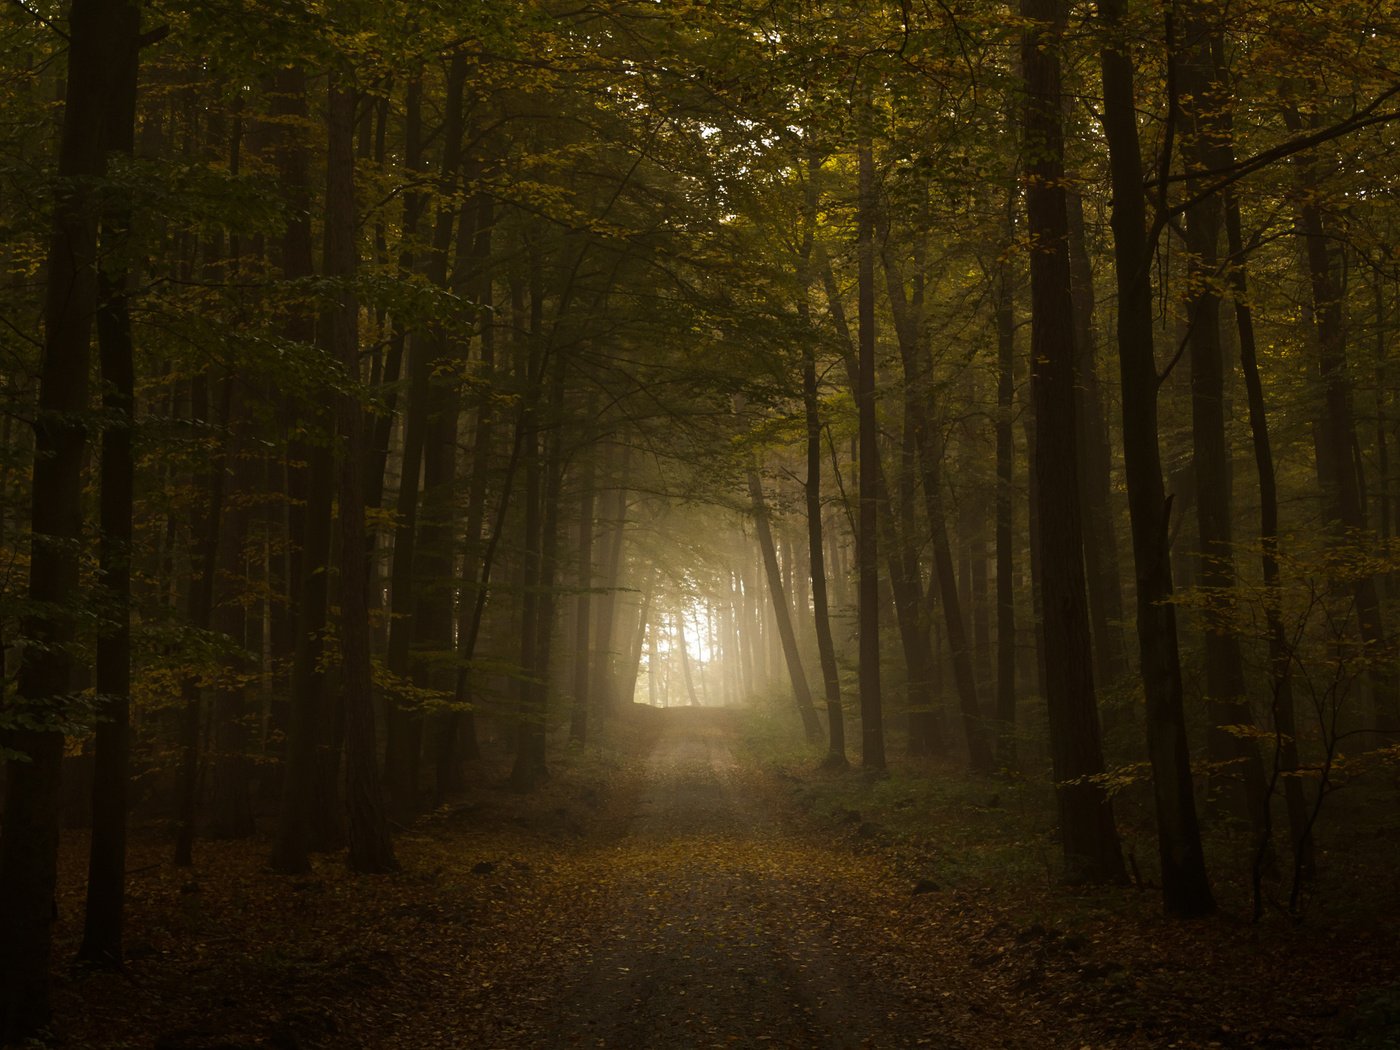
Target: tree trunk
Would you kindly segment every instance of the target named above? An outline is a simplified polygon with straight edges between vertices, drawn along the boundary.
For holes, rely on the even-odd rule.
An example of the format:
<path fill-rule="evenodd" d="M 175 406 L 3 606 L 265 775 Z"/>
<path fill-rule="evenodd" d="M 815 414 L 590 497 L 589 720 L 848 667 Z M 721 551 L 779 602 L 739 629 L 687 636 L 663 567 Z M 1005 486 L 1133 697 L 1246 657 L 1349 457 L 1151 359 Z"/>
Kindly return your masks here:
<path fill-rule="evenodd" d="M 575 627 L 574 693 L 570 727 L 570 741 L 583 746 L 587 740 L 589 689 L 591 677 L 590 654 L 590 640 L 592 616 L 591 606 L 593 579 L 594 493 L 595 466 L 591 452 L 587 452 L 580 484 L 581 492 L 580 501 L 578 567 L 578 595 L 576 600 Z"/>
<path fill-rule="evenodd" d="M 1082 195 L 1077 190 L 1066 190 L 1072 289 L 1075 317 L 1076 369 L 1076 414 L 1080 502 L 1085 541 L 1086 578 L 1095 656 L 1095 675 L 1101 687 L 1113 684 L 1129 669 L 1123 626 L 1124 616 L 1115 512 L 1111 492 L 1111 450 L 1097 366 L 1097 334 L 1094 321 L 1095 299 L 1091 264 L 1085 243 Z"/>
<path fill-rule="evenodd" d="M 1015 668 L 1016 660 L 1016 638 L 1014 578 L 1014 390 L 1015 321 L 1014 314 L 1013 277 L 1009 262 L 998 265 L 996 318 L 998 357 L 996 436 L 996 459 L 997 481 L 995 506 L 997 639 L 996 674 L 997 761 L 1003 769 L 1013 769 L 1017 765 Z"/>
<path fill-rule="evenodd" d="M 357 267 L 353 140 L 355 95 L 333 75 L 328 90 L 328 135 L 324 267 L 326 277 L 342 282 L 325 319 L 328 355 L 340 363 L 352 388 L 336 398 L 337 419 L 343 452 L 338 472 L 340 555 L 340 636 L 346 740 L 346 802 L 350 868 L 360 874 L 397 871 L 378 775 L 372 693 L 368 604 L 369 577 L 365 562 L 366 536 L 364 492 L 365 420 L 358 393 L 358 306 L 351 286 Z"/>
<path fill-rule="evenodd" d="M 1301 191 L 1296 226 L 1304 241 L 1305 256 L 1310 282 L 1312 313 L 1318 353 L 1318 373 L 1325 391 L 1316 448 L 1317 472 L 1324 499 L 1324 513 L 1332 527 L 1336 546 L 1346 548 L 1360 544 L 1367 528 L 1359 463 L 1353 454 L 1357 443 L 1353 407 L 1353 390 L 1347 358 L 1343 292 L 1334 272 L 1330 230 L 1319 202 L 1318 179 L 1312 158 L 1303 153 L 1294 162 Z M 1384 654 L 1387 648 L 1387 638 L 1375 575 L 1357 572 L 1352 587 L 1362 641 L 1375 654 Z M 1393 664 L 1379 655 L 1373 658 L 1369 670 L 1374 722 L 1390 733 L 1400 724 L 1400 693 Z M 1301 131 L 1304 123 L 1296 112 L 1287 113 L 1290 130 Z M 1352 557 L 1365 557 L 1360 548 Z"/>
<path fill-rule="evenodd" d="M 1313 865 L 1311 846 L 1307 836 L 1308 809 L 1301 778 L 1297 776 L 1299 757 L 1292 680 L 1292 651 L 1282 617 L 1283 600 L 1279 562 L 1278 511 L 1276 475 L 1258 362 L 1252 311 L 1249 303 L 1239 207 L 1232 195 L 1225 196 L 1228 250 L 1234 263 L 1229 272 L 1238 329 L 1241 363 L 1245 382 L 1260 498 L 1260 540 L 1273 718 L 1276 741 L 1272 780 L 1282 779 L 1296 871 L 1311 873 Z"/>
<path fill-rule="evenodd" d="M 73 682 L 73 656 L 82 544 L 82 468 L 84 459 L 91 331 L 98 298 L 96 259 L 99 196 L 96 182 L 104 173 L 103 112 L 113 92 L 132 4 L 74 0 L 69 15 L 69 67 L 44 302 L 45 325 L 32 485 L 32 535 L 27 596 L 30 603 L 21 633 L 30 641 L 22 655 L 15 696 L 5 704 L 13 727 L 4 733 L 4 746 L 28 759 L 8 761 L 0 857 L 0 973 L 0 1042 L 17 1044 L 37 1035 L 49 1020 L 49 976 L 59 827 L 58 799 L 64 737 L 61 728 Z"/>
<path fill-rule="evenodd" d="M 877 478 L 879 469 L 879 451 L 875 399 L 875 215 L 876 209 L 873 160 L 867 112 L 863 113 L 858 152 L 859 180 L 858 221 L 858 383 L 855 391 L 858 416 L 859 472 L 858 495 L 857 558 L 859 569 L 859 683 L 862 730 L 862 765 L 869 770 L 884 770 L 886 766 L 880 671 Z M 871 109 L 868 84 L 862 87 L 862 109 Z"/>
<path fill-rule="evenodd" d="M 1075 356 L 1063 160 L 1060 48 L 1068 17 L 1067 0 L 1022 0 L 1021 14 L 1033 23 L 1023 33 L 1021 55 L 1026 86 L 1027 202 L 1028 233 L 1035 248 L 1030 257 L 1032 308 L 1032 378 L 1037 426 L 1036 470 L 1041 524 L 1040 537 L 1045 612 L 1047 691 L 1051 753 L 1067 882 L 1125 882 L 1121 848 L 1107 791 L 1096 779 L 1104 770 L 1093 676 L 1077 471 L 1075 412 Z"/>
<path fill-rule="evenodd" d="M 820 740 L 821 730 L 801 661 L 771 529 L 761 481 L 756 469 L 751 468 L 748 473 L 748 484 L 755 529 L 758 538 L 782 652 L 795 701 L 809 744 Z"/>
<path fill-rule="evenodd" d="M 1230 455 L 1225 428 L 1225 371 L 1220 330 L 1220 294 L 1217 286 L 1222 215 L 1221 196 L 1210 193 L 1186 210 L 1187 277 L 1192 403 L 1193 465 L 1197 488 L 1196 509 L 1201 558 L 1199 588 L 1204 597 L 1206 687 L 1211 719 L 1209 751 L 1218 771 L 1211 780 L 1229 812 L 1247 818 L 1258 835 L 1269 821 L 1265 776 L 1255 740 L 1237 734 L 1235 727 L 1253 728 L 1240 643 L 1227 619 L 1236 587 L 1232 525 L 1232 484 Z M 1175 57 L 1183 120 L 1181 152 L 1188 176 L 1185 192 L 1192 197 L 1202 193 L 1202 173 L 1232 167 L 1235 155 L 1224 126 L 1230 100 L 1223 72 L 1212 56 L 1219 33 L 1199 0 L 1190 0 L 1185 27 L 1185 48 Z"/>
<path fill-rule="evenodd" d="M 1118 331 L 1125 465 L 1137 582 L 1137 623 L 1141 666 L 1147 710 L 1147 735 L 1157 821 L 1164 907 L 1170 914 L 1189 918 L 1214 912 L 1215 904 L 1206 872 L 1193 791 L 1185 720 L 1168 540 L 1171 504 L 1164 491 L 1158 443 L 1157 406 L 1158 375 L 1153 352 L 1154 317 L 1150 273 L 1151 258 L 1135 101 L 1134 69 L 1122 28 L 1123 0 L 1098 0 L 1097 8 L 1110 36 L 1101 55 L 1104 98 L 1103 126 L 1108 145 L 1114 204 L 1112 220 L 1118 293 Z"/>
<path fill-rule="evenodd" d="M 328 597 L 327 572 L 330 562 L 334 467 L 329 447 L 324 443 L 298 439 L 289 450 L 296 465 L 289 467 L 289 493 L 292 497 L 292 541 L 297 550 L 290 584 L 294 591 L 295 638 L 292 656 L 291 696 L 281 800 L 270 865 L 281 874 L 299 874 L 311 870 L 309 853 L 314 840 L 326 838 L 312 831 L 329 820 L 338 824 L 333 814 L 316 812 L 313 806 L 318 748 L 326 746 L 325 677 L 322 668 Z M 309 154 L 297 133 L 286 131 L 277 153 L 279 180 L 286 196 L 288 220 L 282 239 L 282 274 L 285 281 L 305 280 L 314 274 L 310 215 Z M 307 117 L 306 74 L 299 66 L 277 74 L 277 115 L 302 120 Z M 300 309 L 287 320 L 287 338 L 310 345 L 315 336 L 314 317 Z M 315 433 L 329 434 L 332 424 L 322 406 L 306 401 L 292 408 Z"/>
<path fill-rule="evenodd" d="M 129 302 L 131 281 L 130 234 L 133 219 L 129 205 L 109 205 L 102 223 L 102 248 L 109 261 L 98 273 L 96 319 L 107 426 L 103 431 L 100 462 L 99 555 L 98 583 L 112 621 L 96 641 L 94 686 L 100 713 L 96 726 L 89 867 L 83 935 L 77 958 L 85 962 L 114 968 L 122 964 L 130 737 L 131 625 L 131 554 L 134 475 L 133 436 L 135 421 L 133 346 Z M 140 12 L 136 4 L 120 4 L 116 18 L 111 91 L 103 121 L 104 149 L 130 157 L 133 150 L 138 77 Z"/>

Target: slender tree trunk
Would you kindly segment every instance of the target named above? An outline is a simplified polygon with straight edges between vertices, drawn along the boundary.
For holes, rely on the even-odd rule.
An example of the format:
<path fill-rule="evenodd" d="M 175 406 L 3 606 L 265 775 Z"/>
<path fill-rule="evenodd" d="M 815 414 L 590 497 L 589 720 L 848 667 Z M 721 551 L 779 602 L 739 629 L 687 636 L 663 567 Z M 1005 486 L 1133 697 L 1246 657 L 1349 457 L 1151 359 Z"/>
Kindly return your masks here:
<path fill-rule="evenodd" d="M 573 706 L 571 712 L 570 741 L 581 746 L 587 742 L 589 686 L 591 680 L 590 643 L 592 616 L 591 606 L 593 578 L 594 493 L 595 464 L 591 454 L 586 454 L 580 485 L 578 592 L 575 615 L 575 650 Z"/>
<path fill-rule="evenodd" d="M 942 487 L 943 446 L 935 434 L 927 411 L 913 412 L 914 433 L 919 452 L 925 504 L 934 551 L 934 572 L 944 613 L 971 769 L 983 773 L 992 769 L 992 751 L 978 697 L 973 647 L 964 613 L 965 604 L 960 595 L 949 536 Z M 888 288 L 895 320 L 906 386 L 921 391 L 925 389 L 918 321 L 908 303 L 902 278 L 893 259 L 887 255 L 885 261 Z"/>
<path fill-rule="evenodd" d="M 1158 375 L 1153 352 L 1154 317 L 1150 273 L 1151 259 L 1135 100 L 1135 73 L 1122 26 L 1123 0 L 1098 0 L 1097 7 L 1109 36 L 1101 56 L 1104 97 L 1103 127 L 1108 144 L 1114 203 L 1112 219 L 1118 292 L 1118 331 L 1125 465 L 1137 582 L 1137 628 L 1147 713 L 1148 752 L 1153 774 L 1164 907 L 1171 915 L 1190 917 L 1211 913 L 1215 906 L 1204 863 L 1191 776 L 1179 658 L 1168 539 L 1171 504 L 1164 491 L 1158 443 L 1157 406 Z"/>
<path fill-rule="evenodd" d="M 495 222 L 493 198 L 483 193 L 476 198 L 477 215 L 474 232 L 473 257 L 478 281 L 477 300 L 479 308 L 476 321 L 480 346 L 478 378 L 482 391 L 477 403 L 466 514 L 463 583 L 461 600 L 464 611 L 459 623 L 458 666 L 454 701 L 462 713 L 465 758 L 474 760 L 480 757 L 472 689 L 471 666 L 484 615 L 495 551 L 509 500 L 509 488 L 514 469 L 513 460 L 501 496 L 498 523 L 489 542 L 483 542 L 482 532 L 485 521 L 489 471 L 495 432 L 495 418 L 492 401 L 495 366 L 494 278 L 491 263 L 491 248 Z"/>
<path fill-rule="evenodd" d="M 1304 153 L 1295 162 L 1300 190 L 1296 229 L 1302 235 L 1311 290 L 1312 313 L 1318 353 L 1318 371 L 1324 393 L 1317 445 L 1317 471 L 1324 498 L 1324 509 L 1338 547 L 1352 547 L 1361 542 L 1367 528 L 1362 489 L 1353 406 L 1353 389 L 1347 357 L 1344 295 L 1333 269 L 1331 232 L 1319 200 L 1319 182 L 1313 159 Z M 1371 573 L 1356 574 L 1352 587 L 1361 637 L 1367 647 L 1377 654 L 1386 653 L 1388 642 L 1376 579 Z M 1375 724 L 1390 732 L 1400 725 L 1400 691 L 1392 662 L 1381 657 L 1373 660 L 1368 672 Z M 1304 129 L 1298 113 L 1289 111 L 1288 122 L 1295 133 Z"/>
<path fill-rule="evenodd" d="M 366 534 L 364 492 L 365 420 L 358 393 L 353 388 L 336 399 L 337 419 L 343 451 L 338 473 L 340 552 L 340 636 L 346 740 L 346 793 L 349 866 L 358 873 L 398 871 L 389 833 L 377 769 L 372 693 L 368 609 L 369 576 L 365 562 Z M 357 301 L 351 286 L 357 267 L 353 142 L 356 96 L 333 76 L 328 89 L 328 133 L 324 273 L 343 283 L 325 319 L 328 354 L 338 361 L 353 387 L 359 384 Z"/>
<path fill-rule="evenodd" d="M 1190 254 L 1187 277 L 1192 401 L 1193 464 L 1197 485 L 1197 524 L 1201 552 L 1199 589 L 1204 596 L 1206 689 L 1211 714 L 1210 753 L 1223 772 L 1214 776 L 1214 786 L 1231 812 L 1248 819 L 1256 833 L 1262 833 L 1269 820 L 1265 774 L 1254 739 L 1238 735 L 1235 727 L 1254 728 L 1254 719 L 1248 703 L 1242 652 L 1227 616 L 1236 586 L 1232 529 L 1232 484 L 1230 455 L 1225 428 L 1225 370 L 1221 339 L 1218 275 L 1222 212 L 1221 197 L 1214 194 L 1202 197 L 1186 211 L 1186 243 Z M 1235 158 L 1224 121 L 1230 104 L 1223 71 L 1213 59 L 1213 38 L 1219 31 L 1199 0 L 1189 0 L 1183 53 L 1175 57 L 1183 120 L 1181 152 L 1187 170 L 1186 193 L 1200 194 L 1201 173 L 1232 166 Z"/>
<path fill-rule="evenodd" d="M 1282 594 L 1279 555 L 1277 484 L 1247 284 L 1239 207 L 1232 195 L 1225 200 L 1228 249 L 1234 262 L 1230 274 L 1259 488 L 1260 504 L 1260 537 L 1273 716 L 1277 743 L 1273 779 L 1282 778 L 1293 854 L 1299 870 L 1310 874 L 1313 866 L 1308 827 L 1308 809 L 1301 778 L 1297 776 L 1299 757 L 1292 680 L 1292 652 L 1282 617 Z"/>
<path fill-rule="evenodd" d="M 823 540 L 821 496 L 821 429 L 815 356 L 809 347 L 804 360 L 804 406 L 807 436 L 807 474 L 805 488 L 811 581 L 814 612 L 814 622 L 828 718 L 828 765 L 846 766 L 844 717 L 835 649 L 830 624 Z"/>
<path fill-rule="evenodd" d="M 858 229 L 858 384 L 856 390 L 859 454 L 857 557 L 859 568 L 859 683 L 862 730 L 862 765 L 869 770 L 883 770 L 886 766 L 880 671 L 877 474 L 880 465 L 875 399 L 875 192 L 873 159 L 867 113 L 863 113 L 858 152 L 859 180 Z M 862 108 L 870 110 L 869 86 L 862 86 Z"/>
<path fill-rule="evenodd" d="M 998 354 L 996 437 L 996 574 L 997 636 L 996 668 L 997 763 L 1005 770 L 1016 767 L 1016 637 L 1014 577 L 1014 394 L 1015 317 L 1011 267 L 1005 261 L 998 266 L 996 319 Z"/>
<path fill-rule="evenodd" d="M 770 525 L 761 480 L 755 468 L 748 471 L 748 484 L 755 529 L 758 538 L 782 652 L 794 698 L 809 744 L 820 740 L 821 731 L 798 649 L 790 611 Z"/>
<path fill-rule="evenodd" d="M 1095 300 L 1092 270 L 1085 242 L 1082 196 L 1077 190 L 1066 190 L 1072 289 L 1075 315 L 1076 369 L 1076 414 L 1080 499 L 1085 541 L 1086 578 L 1094 645 L 1096 678 L 1102 687 L 1114 683 L 1128 671 L 1128 660 L 1123 627 L 1124 616 L 1116 522 L 1111 490 L 1111 451 L 1097 363 L 1098 339 L 1094 320 Z"/>
<path fill-rule="evenodd" d="M 216 452 L 210 461 L 204 481 L 203 501 L 192 522 L 191 533 L 193 552 L 187 602 L 188 622 L 194 629 L 204 631 L 211 628 L 219 538 L 224 526 L 227 447 L 225 437 L 229 416 L 227 403 L 221 398 Z M 173 863 L 177 866 L 192 866 L 199 791 L 203 692 L 197 675 L 185 674 L 181 686 L 180 768 L 177 784 L 177 824 Z M 210 409 L 207 375 L 201 374 L 191 381 L 191 417 L 197 425 L 209 427 Z M 222 387 L 225 394 L 232 390 L 226 382 Z"/>

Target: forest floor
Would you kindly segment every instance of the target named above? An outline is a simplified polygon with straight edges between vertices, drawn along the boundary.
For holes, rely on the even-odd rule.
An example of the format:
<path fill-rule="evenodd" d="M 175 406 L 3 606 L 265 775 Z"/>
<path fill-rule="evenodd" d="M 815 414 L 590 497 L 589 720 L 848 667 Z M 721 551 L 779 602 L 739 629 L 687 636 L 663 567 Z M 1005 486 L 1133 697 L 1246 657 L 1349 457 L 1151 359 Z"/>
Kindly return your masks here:
<path fill-rule="evenodd" d="M 245 1048 L 854 1047 L 1219 1047 L 1400 1046 L 1400 954 L 1393 893 L 1369 887 L 1390 911 L 1298 924 L 1273 918 L 1254 925 L 1227 910 L 1207 922 L 1177 923 L 1160 918 L 1150 889 L 1069 892 L 1048 876 L 1034 812 L 990 780 L 931 797 L 910 776 L 871 779 L 762 755 L 730 711 L 636 711 L 604 751 L 561 756 L 544 788 L 525 797 L 502 788 L 504 768 L 486 763 L 465 801 L 440 809 L 397 836 L 401 875 L 354 878 L 335 857 L 320 858 L 312 876 L 284 877 L 266 872 L 266 842 L 200 843 L 195 870 L 170 867 L 168 842 L 138 839 L 130 857 L 129 966 L 120 974 L 61 970 L 57 995 L 60 1043 L 77 1047 L 237 1050 Z M 81 905 L 84 837 L 73 833 L 64 843 L 58 958 L 72 958 Z"/>

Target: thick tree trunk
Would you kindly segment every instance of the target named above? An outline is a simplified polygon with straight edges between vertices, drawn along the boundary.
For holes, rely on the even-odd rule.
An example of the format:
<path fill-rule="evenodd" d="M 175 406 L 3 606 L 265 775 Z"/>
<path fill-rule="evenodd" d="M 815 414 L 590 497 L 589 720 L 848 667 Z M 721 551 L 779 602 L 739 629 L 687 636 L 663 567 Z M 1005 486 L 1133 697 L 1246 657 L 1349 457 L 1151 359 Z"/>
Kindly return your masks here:
<path fill-rule="evenodd" d="M 1138 136 L 1133 64 L 1122 36 L 1123 0 L 1098 0 L 1097 8 L 1110 36 L 1101 57 L 1104 97 L 1103 126 L 1109 149 L 1114 201 L 1112 220 L 1118 293 L 1118 334 L 1125 465 L 1137 582 L 1137 622 L 1141 668 L 1147 709 L 1147 732 L 1157 821 L 1164 907 L 1172 915 L 1188 917 L 1211 913 L 1216 906 L 1206 873 L 1192 783 L 1185 720 L 1168 540 L 1171 504 L 1164 491 L 1158 443 L 1157 406 L 1158 375 L 1153 352 L 1154 319 L 1144 181 Z"/>
<path fill-rule="evenodd" d="M 1075 418 L 1075 356 L 1063 161 L 1064 147 L 1060 113 L 1061 77 L 1059 51 L 1068 16 L 1068 0 L 1022 0 L 1021 13 L 1034 23 L 1023 32 L 1021 57 L 1026 85 L 1027 203 L 1028 232 L 1035 249 L 1030 258 L 1032 305 L 1032 377 L 1037 425 L 1036 471 L 1040 506 L 1050 743 L 1066 879 L 1072 883 L 1125 881 L 1125 871 L 1111 804 L 1104 787 L 1095 780 L 1104 770 L 1094 684 L 1078 487 Z"/>
<path fill-rule="evenodd" d="M 95 182 L 104 172 L 103 114 L 123 56 L 123 23 L 133 5 L 92 0 L 74 0 L 69 15 L 69 68 L 44 303 L 45 326 L 32 486 L 32 535 L 24 637 L 30 640 L 21 659 L 15 697 L 6 704 L 13 727 L 4 734 L 4 745 L 27 758 L 8 762 L 0 856 L 0 1035 L 0 1042 L 17 1044 L 37 1035 L 49 1020 L 49 976 L 58 840 L 58 796 L 64 737 L 60 728 L 73 684 L 73 653 L 82 543 L 82 469 L 85 452 L 90 339 L 97 300 L 96 246 L 99 202 Z"/>
<path fill-rule="evenodd" d="M 108 416 L 100 453 L 99 585 L 111 622 L 96 641 L 94 685 L 100 714 L 96 725 L 89 866 L 83 936 L 78 956 L 84 962 L 113 967 L 122 964 L 130 737 L 131 634 L 131 554 L 134 475 L 133 440 L 135 417 L 133 346 L 129 302 L 131 280 L 130 235 L 133 217 L 128 205 L 109 206 L 102 223 L 102 248 L 109 261 L 98 274 L 96 313 L 104 410 Z M 138 74 L 139 8 L 134 4 L 119 4 L 113 41 L 113 76 L 104 123 L 104 148 L 129 157 L 133 153 Z"/>

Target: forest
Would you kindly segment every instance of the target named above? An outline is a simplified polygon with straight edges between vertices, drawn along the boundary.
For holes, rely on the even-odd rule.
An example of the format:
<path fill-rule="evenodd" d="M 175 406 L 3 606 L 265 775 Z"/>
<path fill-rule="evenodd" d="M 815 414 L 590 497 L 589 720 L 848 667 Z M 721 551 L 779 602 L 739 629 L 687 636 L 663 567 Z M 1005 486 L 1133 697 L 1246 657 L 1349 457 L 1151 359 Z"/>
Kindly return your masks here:
<path fill-rule="evenodd" d="M 1396 0 L 95 0 L 10 0 L 0 8 L 0 983 L 0 1044 L 190 1050 L 345 1047 L 1400 1046 L 1400 28 Z"/>

